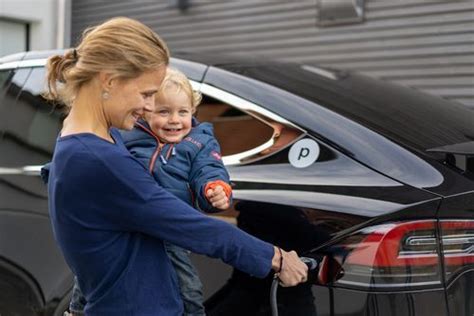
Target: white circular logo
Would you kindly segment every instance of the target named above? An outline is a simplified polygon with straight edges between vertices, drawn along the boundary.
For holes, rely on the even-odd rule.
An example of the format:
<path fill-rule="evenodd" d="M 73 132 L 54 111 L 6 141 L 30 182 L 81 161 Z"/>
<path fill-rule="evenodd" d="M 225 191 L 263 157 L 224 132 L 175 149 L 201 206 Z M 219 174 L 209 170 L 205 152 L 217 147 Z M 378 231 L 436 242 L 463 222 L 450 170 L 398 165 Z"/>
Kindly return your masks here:
<path fill-rule="evenodd" d="M 299 141 L 294 144 L 290 149 L 288 158 L 291 165 L 297 168 L 304 168 L 309 166 L 315 162 L 319 156 L 320 150 L 318 143 L 311 139 L 307 138 Z"/>

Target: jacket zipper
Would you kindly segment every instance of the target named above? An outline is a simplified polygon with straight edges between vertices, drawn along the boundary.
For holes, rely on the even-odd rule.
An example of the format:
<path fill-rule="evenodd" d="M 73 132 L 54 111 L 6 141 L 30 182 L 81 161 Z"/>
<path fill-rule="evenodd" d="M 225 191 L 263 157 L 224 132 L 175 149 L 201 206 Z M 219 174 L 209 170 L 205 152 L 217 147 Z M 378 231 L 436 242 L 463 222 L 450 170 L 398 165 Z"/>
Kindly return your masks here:
<path fill-rule="evenodd" d="M 162 148 L 160 142 L 159 144 L 158 142 L 157 147 L 154 152 L 150 161 L 149 168 L 150 173 L 153 173 L 154 166 L 156 162 L 156 160 L 161 151 Z"/>
<path fill-rule="evenodd" d="M 170 146 L 166 155 L 166 160 L 168 160 L 171 154 L 174 155 L 175 155 L 175 153 L 174 144 L 172 144 L 174 143 L 170 144 Z"/>
<path fill-rule="evenodd" d="M 162 147 L 162 144 L 161 144 L 159 139 L 153 132 L 143 125 L 137 122 L 136 125 L 143 130 L 152 136 L 156 141 L 157 142 L 157 146 L 150 160 L 149 166 L 149 170 L 152 175 L 154 167 L 156 160 L 161 151 Z"/>
<path fill-rule="evenodd" d="M 153 132 L 143 125 L 137 122 L 136 125 L 143 130 L 149 134 L 154 137 L 157 143 L 157 147 L 154 152 L 150 161 L 149 166 L 149 170 L 152 175 L 153 171 L 156 160 L 162 149 L 164 145 L 165 144 L 161 144 L 159 139 Z M 187 182 L 187 186 L 191 196 L 192 204 L 195 208 L 200 209 L 199 205 L 189 184 Z M 170 155 L 176 155 L 174 145 L 176 144 L 170 144 L 170 147 L 166 155 L 166 159 L 169 159 Z"/>

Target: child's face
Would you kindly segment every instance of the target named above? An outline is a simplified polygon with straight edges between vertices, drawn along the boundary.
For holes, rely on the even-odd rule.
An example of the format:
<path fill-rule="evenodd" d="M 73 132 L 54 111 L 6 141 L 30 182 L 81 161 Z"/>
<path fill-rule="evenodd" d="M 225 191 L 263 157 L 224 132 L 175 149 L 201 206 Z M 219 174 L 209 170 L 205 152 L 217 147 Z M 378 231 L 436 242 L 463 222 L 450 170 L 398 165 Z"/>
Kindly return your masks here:
<path fill-rule="evenodd" d="M 190 131 L 192 127 L 192 120 L 193 110 L 190 97 L 183 90 L 177 92 L 175 87 L 167 87 L 156 97 L 155 108 L 153 112 L 146 114 L 146 120 L 155 134 L 163 141 L 169 143 L 176 143 L 181 141 Z"/>

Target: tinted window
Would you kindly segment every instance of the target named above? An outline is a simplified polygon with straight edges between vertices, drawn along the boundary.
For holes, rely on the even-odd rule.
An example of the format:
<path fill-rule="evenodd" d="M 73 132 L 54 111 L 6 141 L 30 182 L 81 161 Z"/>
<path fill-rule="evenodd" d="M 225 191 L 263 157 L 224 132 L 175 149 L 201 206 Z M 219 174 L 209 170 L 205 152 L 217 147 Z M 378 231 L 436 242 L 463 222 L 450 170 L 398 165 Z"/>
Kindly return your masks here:
<path fill-rule="evenodd" d="M 270 140 L 274 132 L 273 128 L 269 126 L 250 115 L 230 105 L 209 97 L 204 96 L 202 103 L 198 106 L 196 116 L 199 121 L 212 123 L 215 136 L 219 142 L 222 156 L 226 156 L 241 153 L 259 146 Z"/>
<path fill-rule="evenodd" d="M 2 110 L 6 105 L 7 101 L 8 102 L 7 98 L 11 98 L 11 96 L 6 96 L 6 93 L 8 88 L 12 81 L 12 77 L 14 76 L 15 72 L 14 70 L 3 70 L 1 71 L 0 72 L 0 114 L 2 114 Z M 0 116 L 0 121 L 2 120 Z"/>
<path fill-rule="evenodd" d="M 19 92 L 31 69 L 23 69 L 16 72 L 12 70 L 6 70 L 2 71 L 0 77 L 1 79 L 0 86 L 0 137 L 1 135 L 0 142 L 2 138 L 3 139 L 5 131 L 5 124 L 8 120 L 8 116 L 7 109 L 11 107 L 15 102 Z"/>
<path fill-rule="evenodd" d="M 7 114 L 4 112 L 8 106 L 14 103 L 19 93 L 31 70 L 32 69 L 21 69 L 15 72 L 11 70 L 4 71 L 1 76 L 2 79 L 0 93 L 0 123 L 6 118 Z"/>
<path fill-rule="evenodd" d="M 288 64 L 277 64 L 268 66 L 236 67 L 228 66 L 227 69 L 270 84 L 288 91 L 318 104 L 355 121 L 399 143 L 412 148 L 423 151 L 432 148 L 474 140 L 474 112 L 467 107 L 409 89 L 361 75 L 341 72 L 335 72 L 313 67 Z"/>
<path fill-rule="evenodd" d="M 53 106 L 45 101 L 41 95 L 44 91 L 44 84 L 45 72 L 44 68 L 35 68 L 33 69 L 21 69 L 15 76 L 2 101 L 2 112 L 0 122 L 0 127 L 3 132 L 3 137 L 0 143 L 0 150 L 2 154 L 0 158 L 0 165 L 3 167 L 19 167 L 29 165 L 40 165 L 45 163 L 50 160 L 53 151 L 55 140 L 60 129 L 61 117 L 59 110 L 55 110 Z M 25 84 L 26 77 L 28 79 Z"/>
<path fill-rule="evenodd" d="M 1 70 L 0 73 L 0 89 L 3 90 L 3 89 L 7 84 L 11 78 L 14 72 L 13 70 Z"/>

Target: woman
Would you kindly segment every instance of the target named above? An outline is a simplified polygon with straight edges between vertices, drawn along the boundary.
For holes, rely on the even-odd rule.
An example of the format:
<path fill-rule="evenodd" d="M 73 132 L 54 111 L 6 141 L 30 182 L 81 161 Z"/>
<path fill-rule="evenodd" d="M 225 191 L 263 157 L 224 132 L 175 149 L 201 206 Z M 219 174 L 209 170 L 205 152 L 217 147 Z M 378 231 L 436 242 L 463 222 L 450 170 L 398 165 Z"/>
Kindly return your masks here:
<path fill-rule="evenodd" d="M 272 269 L 279 272 L 282 285 L 293 286 L 307 279 L 307 269 L 294 252 L 287 252 L 255 238 L 221 221 L 204 216 L 159 187 L 145 168 L 128 153 L 116 128 L 131 130 L 136 122 L 146 111 L 151 111 L 155 95 L 164 77 L 170 54 L 165 43 L 150 29 L 139 22 L 126 18 L 115 18 L 84 32 L 80 46 L 62 56 L 53 56 L 48 63 L 48 83 L 51 98 L 71 107 L 57 141 L 48 183 L 51 218 L 55 237 L 88 302 L 85 310 L 87 315 L 182 315 L 183 309 L 175 276 L 163 246 L 164 240 L 195 252 L 218 258 L 251 275 L 264 278 Z"/>

